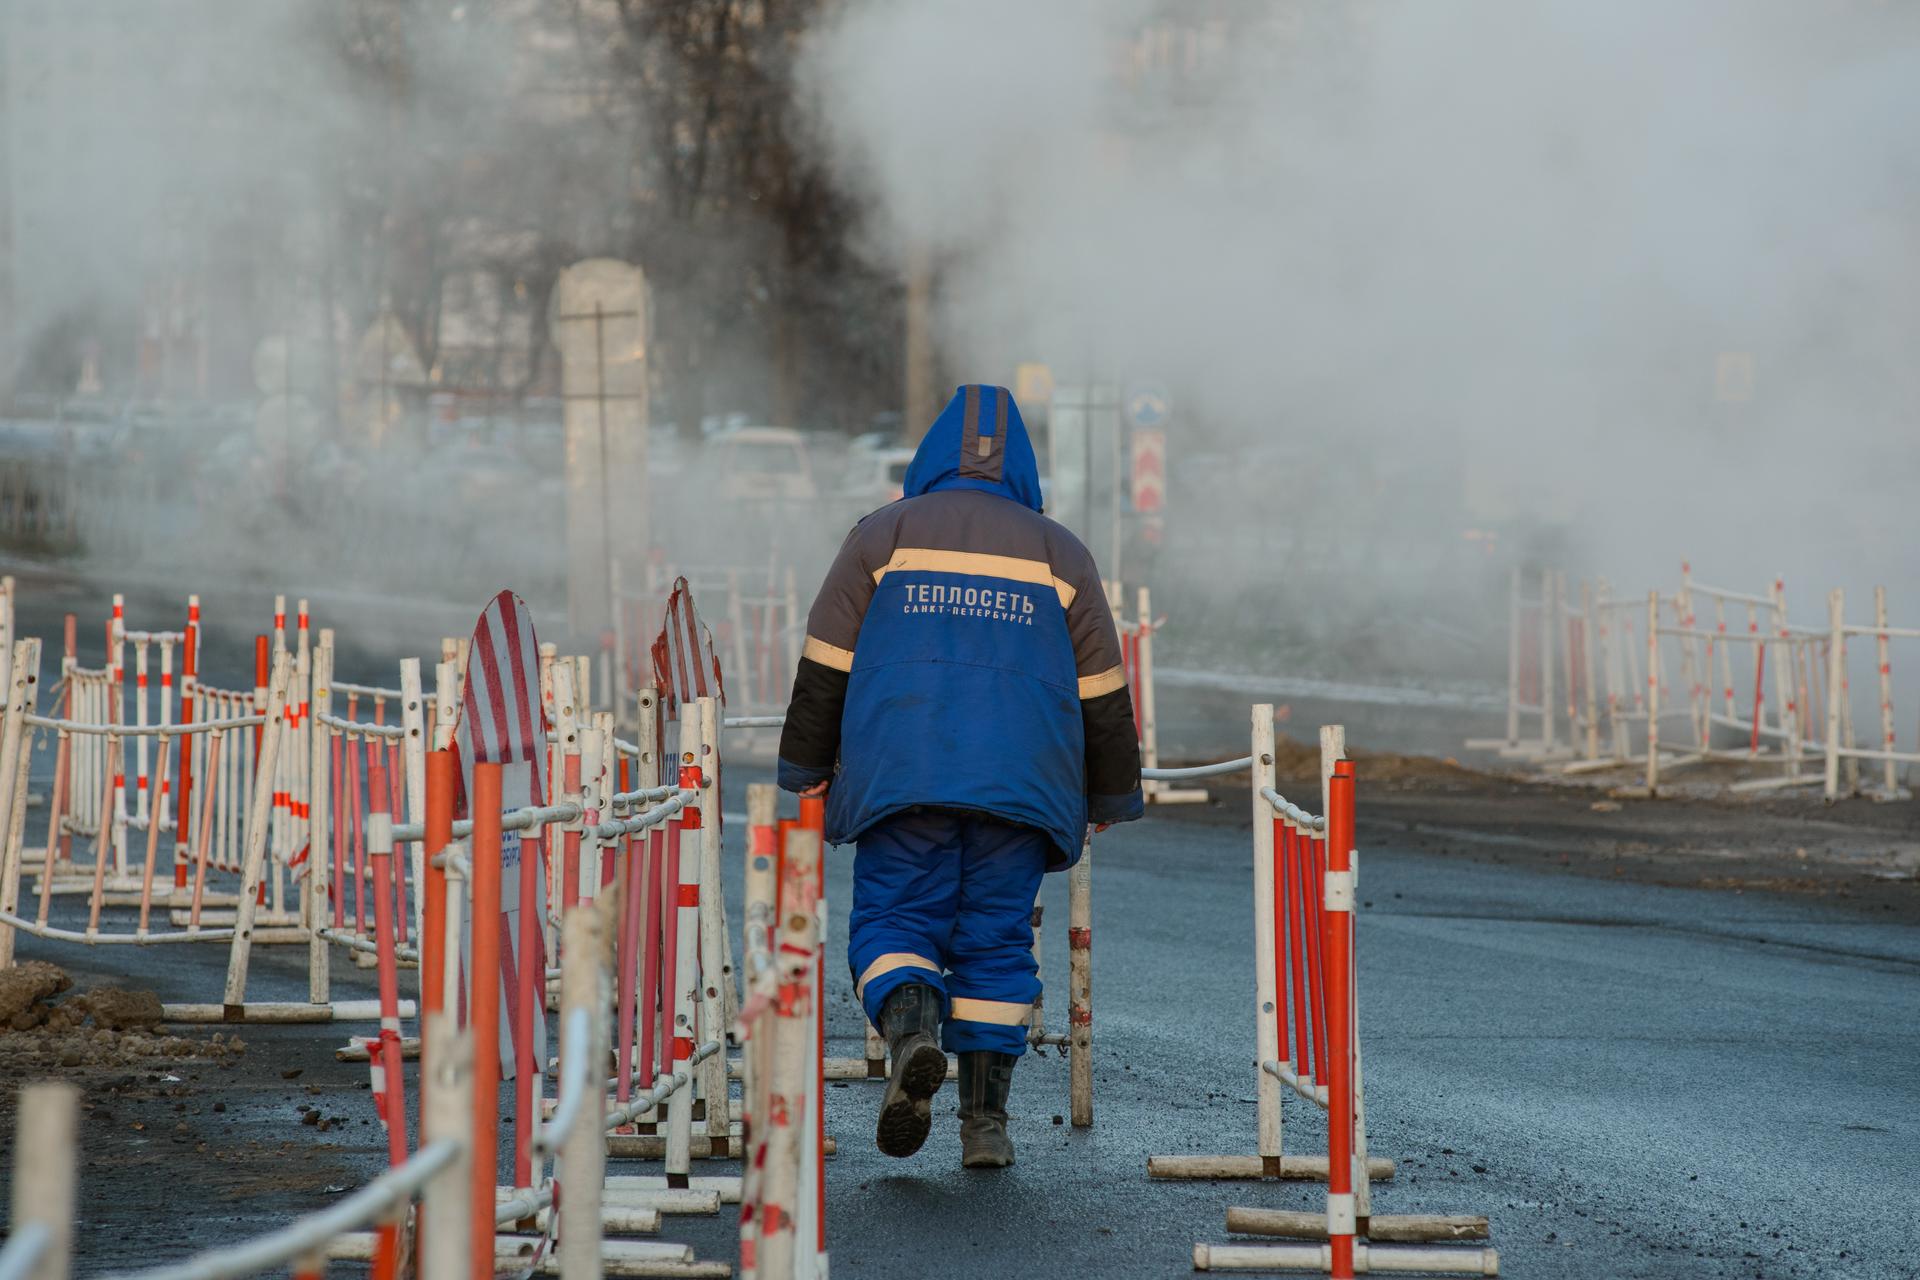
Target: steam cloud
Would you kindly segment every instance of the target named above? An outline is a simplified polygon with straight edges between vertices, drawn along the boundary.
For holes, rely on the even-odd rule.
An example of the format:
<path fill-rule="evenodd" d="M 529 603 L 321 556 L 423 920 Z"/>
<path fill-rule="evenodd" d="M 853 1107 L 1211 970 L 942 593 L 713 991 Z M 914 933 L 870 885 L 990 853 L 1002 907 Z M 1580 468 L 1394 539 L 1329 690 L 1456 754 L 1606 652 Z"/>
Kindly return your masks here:
<path fill-rule="evenodd" d="M 942 351 L 966 377 L 1004 376 L 1017 360 L 1048 360 L 1065 382 L 1097 375 L 1168 380 L 1180 404 L 1170 468 L 1208 501 L 1174 508 L 1169 536 L 1240 553 L 1211 572 L 1235 593 L 1284 580 L 1331 586 L 1377 612 L 1387 602 L 1425 611 L 1460 580 L 1430 555 L 1470 526 L 1494 525 L 1519 550 L 1610 577 L 1624 591 L 1675 583 L 1683 554 L 1706 579 L 1751 589 L 1784 572 L 1797 617 L 1820 617 L 1826 588 L 1891 583 L 1898 613 L 1920 617 L 1920 574 L 1895 522 L 1920 468 L 1920 235 L 1920 11 L 1900 4 L 1735 0 L 1682 4 L 1525 0 L 1214 7 L 1232 23 L 1141 0 L 941 5 L 858 0 L 810 41 L 805 82 L 837 169 L 870 197 L 867 251 L 898 260 L 915 243 L 935 256 Z M 1298 575 L 1301 560 L 1339 554 L 1300 535 L 1301 516 L 1337 528 L 1350 548 L 1338 583 Z M 1228 520 L 1273 523 L 1266 537 L 1223 538 Z M 1178 15 L 1180 34 L 1158 42 L 1153 20 Z M 1751 397 L 1737 398 L 1745 359 L 1751 359 Z"/>

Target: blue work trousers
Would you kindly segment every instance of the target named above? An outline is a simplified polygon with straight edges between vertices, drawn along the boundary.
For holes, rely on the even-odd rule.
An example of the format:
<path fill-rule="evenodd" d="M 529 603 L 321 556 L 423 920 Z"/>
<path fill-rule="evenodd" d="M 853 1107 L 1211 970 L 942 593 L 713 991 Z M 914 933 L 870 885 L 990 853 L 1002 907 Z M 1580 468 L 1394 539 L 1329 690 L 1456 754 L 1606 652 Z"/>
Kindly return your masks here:
<path fill-rule="evenodd" d="M 1042 988 L 1033 954 L 1032 908 L 1052 850 L 1050 838 L 1041 831 L 970 813 L 920 808 L 898 813 L 867 830 L 857 840 L 848 958 L 864 1010 L 876 1027 L 888 994 L 905 983 L 922 982 L 943 994 L 943 1046 L 952 1053 L 985 1050 L 1017 1055 L 1025 1052 L 1028 1015 Z"/>

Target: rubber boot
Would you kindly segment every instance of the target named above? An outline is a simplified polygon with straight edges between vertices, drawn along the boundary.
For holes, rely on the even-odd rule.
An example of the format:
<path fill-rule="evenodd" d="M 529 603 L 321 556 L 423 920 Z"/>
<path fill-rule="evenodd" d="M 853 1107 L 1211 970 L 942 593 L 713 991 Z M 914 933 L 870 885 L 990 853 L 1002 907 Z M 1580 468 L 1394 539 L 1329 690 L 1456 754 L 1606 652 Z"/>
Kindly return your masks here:
<path fill-rule="evenodd" d="M 890 992 L 882 1009 L 880 1029 L 887 1040 L 893 1065 L 877 1123 L 876 1142 L 881 1152 L 895 1158 L 910 1156 L 922 1146 L 931 1128 L 930 1100 L 946 1079 L 947 1059 L 939 1043 L 941 997 L 935 989 L 922 983 L 907 983 Z"/>
<path fill-rule="evenodd" d="M 1014 1149 L 1007 1132 L 1008 1115 L 1006 1109 L 1017 1056 L 989 1051 L 970 1051 L 959 1054 L 959 1077 L 962 1165 L 967 1168 L 1003 1168 L 1015 1163 Z"/>

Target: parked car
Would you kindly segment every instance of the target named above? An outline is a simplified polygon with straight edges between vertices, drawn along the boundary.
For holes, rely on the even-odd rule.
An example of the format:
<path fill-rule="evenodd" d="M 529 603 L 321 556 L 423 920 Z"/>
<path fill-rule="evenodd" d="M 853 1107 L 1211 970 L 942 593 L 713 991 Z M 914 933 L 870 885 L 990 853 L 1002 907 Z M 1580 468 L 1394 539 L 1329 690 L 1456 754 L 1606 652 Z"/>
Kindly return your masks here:
<path fill-rule="evenodd" d="M 869 509 L 895 501 L 902 497 L 904 481 L 915 452 L 912 448 L 889 447 L 850 450 L 839 492 L 840 496 L 859 502 Z"/>
<path fill-rule="evenodd" d="M 819 496 L 806 434 L 793 429 L 768 426 L 743 426 L 716 435 L 708 449 L 715 470 L 722 497 L 751 501 L 812 501 Z"/>

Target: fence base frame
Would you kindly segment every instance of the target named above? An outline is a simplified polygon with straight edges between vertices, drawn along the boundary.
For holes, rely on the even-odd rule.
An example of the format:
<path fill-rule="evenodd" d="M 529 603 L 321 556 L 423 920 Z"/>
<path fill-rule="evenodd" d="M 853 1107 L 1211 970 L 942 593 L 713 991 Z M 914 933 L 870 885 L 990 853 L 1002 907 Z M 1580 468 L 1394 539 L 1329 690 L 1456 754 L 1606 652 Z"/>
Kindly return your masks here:
<path fill-rule="evenodd" d="M 1377 1242 L 1422 1243 L 1488 1239 L 1490 1232 L 1489 1219 L 1483 1215 L 1372 1215 L 1363 1226 L 1366 1237 Z M 1302 1211 L 1253 1207 L 1230 1207 L 1225 1214 L 1228 1233 L 1319 1240 L 1328 1238 L 1327 1221 L 1324 1211 Z"/>
<path fill-rule="evenodd" d="M 1166 1180 L 1296 1180 L 1325 1181 L 1328 1177 L 1329 1158 L 1324 1155 L 1287 1155 L 1275 1157 L 1252 1155 L 1170 1155 L 1149 1156 L 1148 1173 L 1150 1178 Z M 1395 1162 L 1390 1158 L 1370 1156 L 1367 1161 L 1368 1178 L 1375 1181 L 1390 1180 L 1395 1176 Z"/>
<path fill-rule="evenodd" d="M 317 1004 L 302 1002 L 256 1002 L 239 1005 L 202 1004 L 162 1004 L 162 1022 L 194 1024 L 219 1023 L 304 1024 L 343 1021 L 379 1021 L 381 1014 L 377 998 Z M 401 1001 L 400 1016 L 407 1019 L 415 1016 L 414 1001 Z"/>
<path fill-rule="evenodd" d="M 1354 1247 L 1353 1271 L 1358 1274 L 1382 1272 L 1417 1272 L 1495 1276 L 1499 1274 L 1498 1252 L 1492 1248 L 1394 1247 L 1357 1242 Z M 1296 1271 L 1328 1272 L 1332 1271 L 1331 1245 L 1314 1244 L 1244 1245 L 1215 1245 L 1195 1244 L 1193 1258 L 1195 1270 Z"/>

